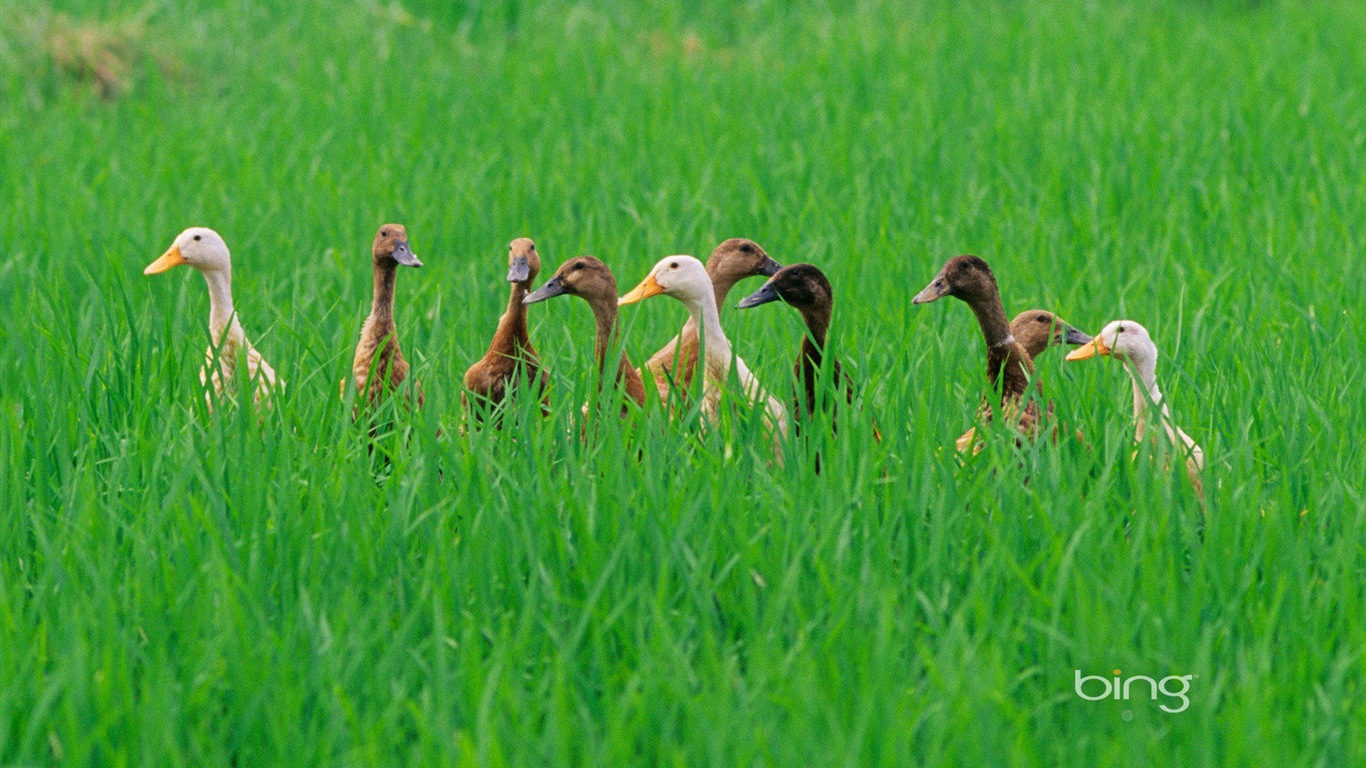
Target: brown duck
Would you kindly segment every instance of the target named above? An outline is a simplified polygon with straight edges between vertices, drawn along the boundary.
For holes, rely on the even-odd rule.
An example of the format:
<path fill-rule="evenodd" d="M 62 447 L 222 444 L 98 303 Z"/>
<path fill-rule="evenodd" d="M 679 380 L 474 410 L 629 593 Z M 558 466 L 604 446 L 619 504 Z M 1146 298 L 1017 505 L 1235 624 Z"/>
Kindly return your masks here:
<path fill-rule="evenodd" d="M 738 308 L 748 308 L 778 300 L 787 303 L 799 312 L 807 328 L 807 332 L 802 341 L 794 371 L 799 389 L 794 398 L 794 413 L 805 413 L 808 417 L 815 413 L 818 401 L 817 390 L 833 305 L 833 290 L 827 278 L 819 268 L 809 264 L 794 264 L 782 268 L 761 287 L 738 304 Z M 838 388 L 844 390 L 844 400 L 851 404 L 855 393 L 852 380 L 842 369 L 837 359 L 830 359 L 832 380 Z M 874 429 L 875 437 L 881 438 Z"/>
<path fill-rule="evenodd" d="M 358 393 L 364 397 L 364 402 L 373 405 L 387 392 L 396 390 L 407 378 L 409 366 L 401 353 L 393 313 L 397 266 L 421 267 L 422 263 L 410 248 L 405 227 L 400 224 L 384 224 L 376 233 L 372 247 L 374 290 L 371 312 L 364 323 L 353 361 L 354 382 Z M 418 401 L 421 406 L 422 396 L 419 387 Z"/>
<path fill-rule="evenodd" d="M 1035 436 L 1041 419 L 1037 401 L 1032 397 L 1022 406 L 1034 369 L 1031 357 L 1014 335 L 1007 320 L 995 278 L 987 262 L 973 255 L 961 255 L 949 259 L 935 278 L 912 301 L 916 304 L 929 303 L 945 296 L 953 296 L 967 303 L 977 317 L 987 348 L 987 376 L 992 389 L 1000 392 L 999 403 L 988 410 L 984 421 L 989 420 L 997 406 L 1026 435 Z"/>
<path fill-rule="evenodd" d="M 1090 341 L 1091 337 L 1047 310 L 1033 309 L 1018 314 L 1010 323 L 1011 333 L 1033 362 L 1050 347 L 1068 345 L 1083 345 Z M 966 451 L 975 444 L 974 453 L 982 447 L 975 443 L 975 428 L 971 428 L 957 439 L 958 450 Z M 978 419 L 985 422 L 990 420 L 991 414 L 989 403 L 984 397 L 978 412 Z M 1054 412 L 1051 400 L 1048 404 L 1048 416 Z M 1035 385 L 1042 392 L 1041 385 L 1036 378 Z"/>
<path fill-rule="evenodd" d="M 740 280 L 753 276 L 773 276 L 781 267 L 756 242 L 741 238 L 731 238 L 718 245 L 707 259 L 705 266 L 707 275 L 711 282 L 718 311 L 723 307 L 730 291 Z M 699 337 L 696 323 L 690 315 L 679 335 L 658 351 L 645 364 L 641 370 L 651 374 L 661 401 L 667 402 L 672 381 L 683 394 L 690 390 L 698 359 Z"/>
<path fill-rule="evenodd" d="M 544 394 L 547 388 L 548 376 L 542 368 L 528 337 L 526 305 L 522 303 L 542 265 L 533 242 L 530 238 L 519 238 L 510 242 L 508 282 L 512 284 L 507 310 L 501 317 L 489 349 L 484 356 L 467 370 L 464 376 L 464 385 L 474 396 L 476 404 L 482 407 L 496 406 L 502 403 L 513 383 L 523 378 Z M 548 398 L 548 392 L 541 397 Z"/>
<path fill-rule="evenodd" d="M 561 265 L 552 278 L 539 289 L 523 298 L 522 303 L 528 305 L 561 295 L 579 296 L 588 303 L 593 313 L 596 327 L 595 356 L 598 372 L 598 391 L 602 390 L 608 374 L 608 355 L 617 342 L 615 332 L 618 313 L 617 287 L 614 274 L 602 261 L 592 256 L 579 256 Z M 626 353 L 623 349 L 615 374 L 616 380 L 623 388 L 627 396 L 638 405 L 643 406 L 645 402 L 645 392 L 641 375 L 631 364 Z"/>

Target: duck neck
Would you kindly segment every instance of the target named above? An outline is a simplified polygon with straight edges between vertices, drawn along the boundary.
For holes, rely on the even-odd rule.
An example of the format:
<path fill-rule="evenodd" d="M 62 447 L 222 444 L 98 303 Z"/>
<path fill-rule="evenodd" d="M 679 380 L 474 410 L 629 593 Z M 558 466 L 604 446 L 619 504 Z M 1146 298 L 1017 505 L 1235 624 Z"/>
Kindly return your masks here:
<path fill-rule="evenodd" d="M 393 308 L 397 270 L 394 262 L 376 262 L 374 268 L 374 289 L 371 316 L 378 324 L 392 325 L 393 319 Z"/>
<path fill-rule="evenodd" d="M 1013 336 L 998 294 L 994 293 L 983 300 L 971 302 L 970 306 L 977 318 L 987 348 L 988 378 L 993 388 L 1001 387 L 1003 400 L 1023 394 L 1028 385 L 1028 375 L 1033 369 L 1031 362 Z"/>
<path fill-rule="evenodd" d="M 714 305 L 718 308 L 724 305 L 729 293 L 734 286 L 741 278 L 738 276 L 723 274 L 714 274 L 708 269 L 708 277 L 712 284 L 713 292 Z"/>
<path fill-rule="evenodd" d="M 699 329 L 699 335 L 707 356 L 721 355 L 729 359 L 731 352 L 729 343 L 719 323 L 719 317 L 714 294 L 704 293 L 699 297 L 689 300 L 687 304 L 693 324 Z"/>
<path fill-rule="evenodd" d="M 599 370 L 602 374 L 600 381 L 607 375 L 607 358 L 614 343 L 613 338 L 618 311 L 615 295 L 590 299 L 589 303 L 594 315 L 596 328 L 595 345 L 595 359 Z"/>
<path fill-rule="evenodd" d="M 224 337 L 224 333 L 239 326 L 235 313 L 231 291 L 230 268 L 203 271 L 207 283 L 210 300 L 210 313 L 209 324 L 211 335 L 215 343 L 219 343 Z"/>
<path fill-rule="evenodd" d="M 521 302 L 527 293 L 531 280 L 512 284 L 507 309 L 501 319 L 494 343 L 512 343 L 522 347 L 528 340 L 527 325 L 527 307 Z"/>
<path fill-rule="evenodd" d="M 1142 440 L 1146 426 L 1146 414 L 1150 405 L 1158 407 L 1161 414 L 1165 415 L 1167 410 L 1155 378 L 1156 361 L 1148 359 L 1128 359 L 1125 364 L 1130 374 L 1133 393 L 1133 406 L 1136 425 L 1136 440 Z"/>
<path fill-rule="evenodd" d="M 826 302 L 812 306 L 802 307 L 800 311 L 807 328 L 807 334 L 803 339 L 801 350 L 801 358 L 806 366 L 813 370 L 818 369 L 821 363 L 831 316 L 831 308 Z"/>

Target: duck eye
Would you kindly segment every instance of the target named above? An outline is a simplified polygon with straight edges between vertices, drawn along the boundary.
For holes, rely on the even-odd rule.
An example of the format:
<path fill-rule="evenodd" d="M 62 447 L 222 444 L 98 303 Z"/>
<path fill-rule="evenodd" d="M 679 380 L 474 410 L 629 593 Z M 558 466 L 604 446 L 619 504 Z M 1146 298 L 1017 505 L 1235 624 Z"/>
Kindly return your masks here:
<path fill-rule="evenodd" d="M 669 266 L 670 269 L 675 269 L 679 266 L 677 262 L 671 262 Z"/>
<path fill-rule="evenodd" d="M 1117 329 L 1117 333 L 1123 333 L 1125 330 L 1124 326 L 1120 325 Z"/>
<path fill-rule="evenodd" d="M 389 235 L 388 231 L 386 230 L 382 230 L 381 232 L 381 236 L 384 237 L 388 237 Z"/>
<path fill-rule="evenodd" d="M 202 235 L 195 235 L 192 240 L 199 241 L 202 239 Z"/>

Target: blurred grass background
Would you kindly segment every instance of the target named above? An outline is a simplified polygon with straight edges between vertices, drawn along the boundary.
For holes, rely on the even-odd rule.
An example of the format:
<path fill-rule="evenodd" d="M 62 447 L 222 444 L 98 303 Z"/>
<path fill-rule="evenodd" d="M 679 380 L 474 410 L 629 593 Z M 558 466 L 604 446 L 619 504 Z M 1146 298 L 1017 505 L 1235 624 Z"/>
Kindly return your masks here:
<path fill-rule="evenodd" d="M 1366 21 L 1357 2 L 721 3 L 160 3 L 9 0 L 0 44 L 0 489 L 0 764 L 738 764 L 1099 765 L 1352 765 L 1365 760 L 1363 575 L 1362 348 Z M 858 414 L 776 466 L 751 423 L 699 436 L 653 414 L 585 446 L 574 419 L 591 386 L 591 317 L 580 301 L 560 300 L 532 308 L 532 337 L 554 375 L 553 418 L 459 438 L 459 376 L 484 350 L 506 300 L 506 243 L 531 235 L 549 263 L 590 252 L 606 260 L 626 290 L 666 253 L 705 254 L 724 237 L 751 236 L 781 262 L 812 261 L 830 274 L 837 298 L 832 344 L 865 388 Z M 1130 454 L 1129 382 L 1118 365 L 1039 362 L 1049 398 L 1089 442 L 1016 448 L 1000 433 L 964 468 L 950 454 L 980 398 L 982 346 L 972 314 L 959 304 L 909 305 L 946 257 L 968 251 L 993 263 L 1009 313 L 1042 305 L 1092 333 L 1117 316 L 1144 323 L 1161 349 L 1158 376 L 1181 424 L 1211 457 L 1204 514 L 1180 474 Z M 428 398 L 380 463 L 336 396 L 370 300 L 369 242 L 378 223 L 404 221 L 425 267 L 399 278 L 399 333 Z M 233 248 L 235 298 L 247 332 L 289 385 L 272 414 L 194 412 L 208 307 L 201 278 L 182 271 L 145 279 L 140 271 L 187 225 L 214 226 Z M 802 329 L 794 312 L 778 305 L 721 316 L 737 350 L 773 390 L 785 391 Z M 1115 669 L 1138 675 L 1193 674 L 1190 710 L 1170 716 L 1148 701 L 1080 701 L 1072 677 Z M 659 298 L 622 312 L 632 359 L 643 360 L 683 323 L 682 308 Z"/>

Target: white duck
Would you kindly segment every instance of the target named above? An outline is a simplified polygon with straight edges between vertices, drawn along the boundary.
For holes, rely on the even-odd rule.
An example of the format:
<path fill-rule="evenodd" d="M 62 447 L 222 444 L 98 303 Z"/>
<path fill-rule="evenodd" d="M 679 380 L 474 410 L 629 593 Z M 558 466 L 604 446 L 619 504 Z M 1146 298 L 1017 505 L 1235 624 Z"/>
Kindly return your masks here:
<path fill-rule="evenodd" d="M 201 383 L 207 386 L 211 381 L 213 390 L 206 398 L 212 411 L 215 395 L 223 396 L 225 387 L 231 387 L 239 355 L 245 356 L 250 380 L 255 383 L 255 400 L 258 404 L 267 399 L 277 384 L 276 373 L 247 339 L 235 313 L 231 291 L 231 263 L 228 248 L 219 234 L 209 228 L 193 227 L 181 232 L 167 251 L 143 270 L 146 275 L 158 274 L 180 265 L 190 266 L 203 274 L 207 282 L 210 300 L 209 326 L 211 341 L 200 376 Z"/>
<path fill-rule="evenodd" d="M 1203 499 L 1203 484 L 1201 476 L 1205 464 L 1203 451 L 1197 443 L 1174 423 L 1169 407 L 1156 383 L 1155 374 L 1158 351 L 1148 332 L 1141 324 L 1128 320 L 1119 320 L 1108 323 L 1094 339 L 1067 355 L 1066 360 L 1071 361 L 1086 359 L 1098 354 L 1111 356 L 1124 362 L 1132 381 L 1134 414 L 1136 421 L 1135 442 L 1144 441 L 1150 418 L 1148 411 L 1150 407 L 1157 409 L 1156 417 L 1172 446 L 1185 454 L 1187 473 L 1198 495 Z"/>
<path fill-rule="evenodd" d="M 734 355 L 730 344 L 721 327 L 712 283 L 702 263 L 692 256 L 678 255 L 663 258 L 636 288 L 618 300 L 619 305 L 631 304 L 656 295 L 664 294 L 679 300 L 686 306 L 695 325 L 702 329 L 702 344 L 705 357 L 705 375 L 703 385 L 703 414 L 713 422 L 718 416 L 721 395 L 726 385 L 733 359 L 737 376 L 747 401 L 753 405 L 763 403 L 765 410 L 765 424 L 770 431 L 787 436 L 787 412 L 785 406 L 766 391 L 741 358 Z"/>

